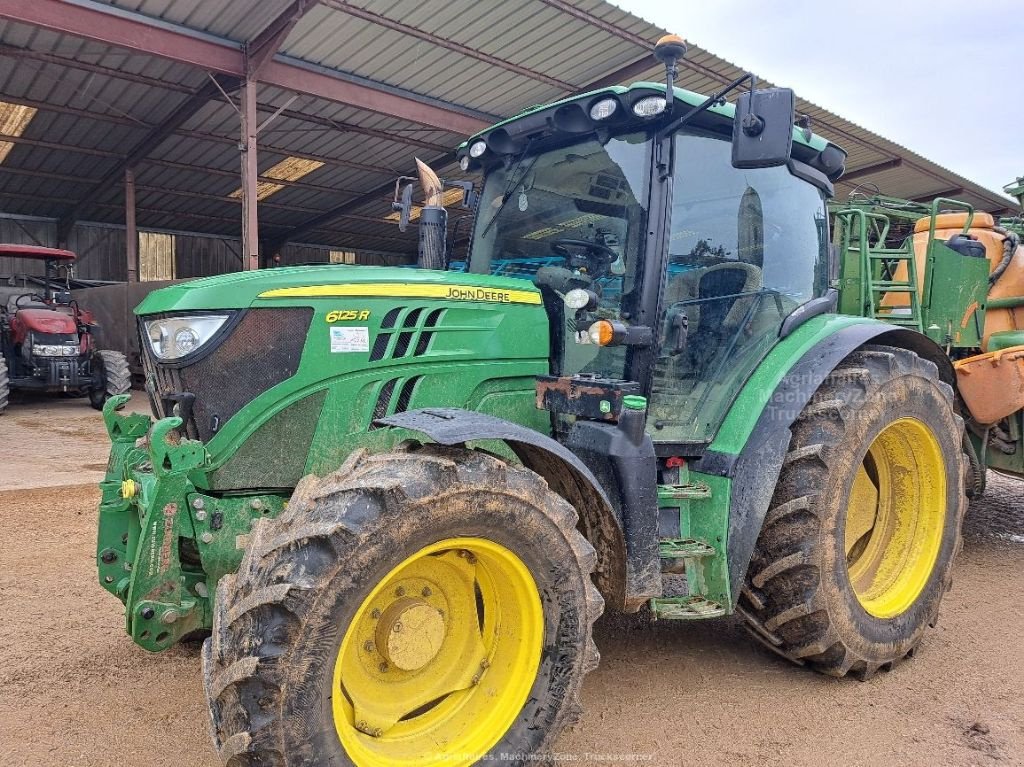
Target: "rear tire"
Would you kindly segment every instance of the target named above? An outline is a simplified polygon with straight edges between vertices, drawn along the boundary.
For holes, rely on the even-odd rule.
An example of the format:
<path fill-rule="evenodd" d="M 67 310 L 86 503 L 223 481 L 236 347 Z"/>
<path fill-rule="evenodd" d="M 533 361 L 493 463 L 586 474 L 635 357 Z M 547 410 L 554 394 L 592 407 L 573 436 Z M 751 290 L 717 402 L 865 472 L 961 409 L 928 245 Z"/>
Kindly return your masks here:
<path fill-rule="evenodd" d="M 10 385 L 8 369 L 4 361 L 0 358 L 0 415 L 5 412 L 9 404 Z"/>
<path fill-rule="evenodd" d="M 560 731 L 580 715 L 578 696 L 584 674 L 596 667 L 599 657 L 590 634 L 604 604 L 590 578 L 597 561 L 595 551 L 576 529 L 577 513 L 534 472 L 479 452 L 430 445 L 381 455 L 355 454 L 332 476 L 303 478 L 282 516 L 256 521 L 238 574 L 223 577 L 217 587 L 213 635 L 204 645 L 203 670 L 215 744 L 228 767 L 322 767 L 344 765 L 401 767 L 431 752 L 446 764 L 468 765 L 486 757 L 521 765 L 528 755 L 549 748 Z M 516 575 L 516 568 L 489 574 L 491 550 L 511 553 L 536 584 L 534 633 L 530 633 L 500 599 L 490 602 Z M 405 638 L 412 631 L 417 644 L 404 647 L 407 656 L 389 655 L 387 638 L 402 630 L 387 622 L 394 609 L 407 610 L 411 606 L 437 623 L 433 641 L 420 637 L 429 621 L 402 617 Z M 452 686 L 430 703 L 406 698 L 405 680 L 412 678 L 414 695 L 435 691 L 433 679 L 455 668 L 478 669 L 470 686 Z M 485 656 L 494 662 L 450 663 L 447 648 L 467 631 L 493 643 Z M 461 610 L 444 573 L 466 567 L 476 568 L 474 608 Z M 373 701 L 411 712 L 381 728 Z M 519 635 L 536 638 L 534 661 L 519 665 L 502 660 L 532 644 Z M 437 576 L 406 576 L 408 566 L 438 570 Z M 426 660 L 406 661 L 425 652 L 424 646 L 441 647 Z M 499 728 L 491 714 L 501 708 L 508 718 Z"/>
<path fill-rule="evenodd" d="M 88 393 L 90 404 L 94 409 L 101 410 L 109 397 L 129 392 L 131 388 L 131 374 L 126 357 L 121 352 L 110 350 L 99 350 L 94 353 L 92 358 L 93 370 L 93 384 Z"/>
<path fill-rule="evenodd" d="M 866 347 L 850 355 L 822 384 L 791 428 L 792 440 L 748 572 L 738 606 L 754 636 L 780 655 L 837 678 L 852 672 L 864 679 L 912 654 L 928 627 L 936 623 L 941 598 L 950 585 L 954 557 L 961 547 L 960 528 L 967 501 L 964 494 L 965 458 L 961 444 L 963 421 L 954 413 L 952 388 L 939 379 L 936 366 L 908 351 L 892 347 Z"/>

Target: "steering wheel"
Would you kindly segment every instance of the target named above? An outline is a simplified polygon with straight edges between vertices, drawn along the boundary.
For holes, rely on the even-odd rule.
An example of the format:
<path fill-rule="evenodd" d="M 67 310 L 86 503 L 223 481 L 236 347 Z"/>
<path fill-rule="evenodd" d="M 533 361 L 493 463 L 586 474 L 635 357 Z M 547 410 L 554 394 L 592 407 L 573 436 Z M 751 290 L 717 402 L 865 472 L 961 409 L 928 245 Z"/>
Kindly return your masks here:
<path fill-rule="evenodd" d="M 549 242 L 554 252 L 567 260 L 573 258 L 569 248 L 576 248 L 584 250 L 588 259 L 592 259 L 596 268 L 595 271 L 602 270 L 618 260 L 619 255 L 609 247 L 591 241 L 578 239 L 557 239 Z"/>
<path fill-rule="evenodd" d="M 26 293 L 18 296 L 15 300 L 15 308 L 19 310 L 22 306 L 22 300 L 25 299 L 39 303 L 47 303 L 46 298 L 38 294 Z"/>

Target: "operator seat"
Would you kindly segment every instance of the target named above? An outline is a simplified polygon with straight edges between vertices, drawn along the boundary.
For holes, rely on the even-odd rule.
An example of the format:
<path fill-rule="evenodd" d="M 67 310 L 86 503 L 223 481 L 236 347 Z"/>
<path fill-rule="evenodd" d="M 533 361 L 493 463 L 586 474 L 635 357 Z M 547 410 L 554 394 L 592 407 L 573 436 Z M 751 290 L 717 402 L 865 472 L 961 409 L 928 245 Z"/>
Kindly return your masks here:
<path fill-rule="evenodd" d="M 751 306 L 750 301 L 737 297 L 689 304 L 683 308 L 688 318 L 687 352 L 671 366 L 675 371 L 665 370 L 667 376 L 700 378 L 722 347 L 736 332 Z M 755 292 L 761 289 L 763 282 L 763 272 L 758 266 L 735 260 L 689 271 L 669 281 L 666 290 L 666 309 L 677 302 Z"/>

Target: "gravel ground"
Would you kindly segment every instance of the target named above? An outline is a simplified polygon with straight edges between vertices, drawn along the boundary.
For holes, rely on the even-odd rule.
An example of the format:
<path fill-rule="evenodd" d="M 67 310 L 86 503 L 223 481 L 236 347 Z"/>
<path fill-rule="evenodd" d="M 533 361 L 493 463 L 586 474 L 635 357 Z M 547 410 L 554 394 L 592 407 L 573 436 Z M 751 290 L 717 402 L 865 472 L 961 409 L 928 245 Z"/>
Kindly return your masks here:
<path fill-rule="evenodd" d="M 965 547 L 937 629 L 930 632 L 915 659 L 865 683 L 828 679 L 789 665 L 751 641 L 735 618 L 703 623 L 650 625 L 640 620 L 604 619 L 595 636 L 604 658 L 584 687 L 585 718 L 557 744 L 565 762 L 578 764 L 729 765 L 1024 765 L 1024 641 L 1024 612 L 1018 595 L 1024 591 L 1024 504 L 1019 481 L 992 476 L 987 498 L 969 511 Z M 82 400 L 19 403 L 0 419 L 0 505 L 6 529 L 0 548 L 0 603 L 6 629 L 0 662 L 0 763 L 4 767 L 181 767 L 218 767 L 208 736 L 197 646 L 184 646 L 156 656 L 135 647 L 124 633 L 121 605 L 98 587 L 93 566 L 97 481 L 107 458 L 101 418 Z"/>

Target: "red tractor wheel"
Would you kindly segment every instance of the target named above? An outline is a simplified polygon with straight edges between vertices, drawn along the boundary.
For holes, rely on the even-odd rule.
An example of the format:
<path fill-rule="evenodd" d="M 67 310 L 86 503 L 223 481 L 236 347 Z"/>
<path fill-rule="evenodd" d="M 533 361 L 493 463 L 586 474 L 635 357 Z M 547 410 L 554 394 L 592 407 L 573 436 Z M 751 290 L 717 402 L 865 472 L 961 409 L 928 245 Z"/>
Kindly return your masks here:
<path fill-rule="evenodd" d="M 130 391 L 131 385 L 131 375 L 127 360 L 122 353 L 110 350 L 99 350 L 92 356 L 92 384 L 88 393 L 91 406 L 98 410 L 102 410 L 104 404 L 109 397 Z"/>

